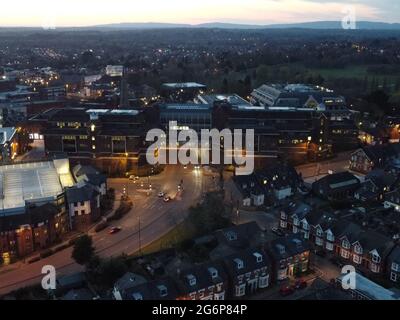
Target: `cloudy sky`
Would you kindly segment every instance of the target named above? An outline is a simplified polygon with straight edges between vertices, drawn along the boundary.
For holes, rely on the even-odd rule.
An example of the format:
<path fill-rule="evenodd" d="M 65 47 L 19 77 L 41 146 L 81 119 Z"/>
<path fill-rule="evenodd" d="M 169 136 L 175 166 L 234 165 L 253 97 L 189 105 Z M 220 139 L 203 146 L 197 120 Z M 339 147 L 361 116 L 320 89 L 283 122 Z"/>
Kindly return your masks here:
<path fill-rule="evenodd" d="M 330 20 L 341 20 L 344 15 L 343 11 L 350 5 L 355 9 L 357 20 L 364 20 L 394 22 L 400 22 L 400 0 L 395 0 L 47 0 L 2 0 L 0 14 L 0 26 L 42 26 L 46 24 L 53 24 L 57 26 L 83 26 L 99 24 L 126 22 L 160 22 L 189 23 L 193 24 L 218 21 L 223 22 L 262 24 Z"/>

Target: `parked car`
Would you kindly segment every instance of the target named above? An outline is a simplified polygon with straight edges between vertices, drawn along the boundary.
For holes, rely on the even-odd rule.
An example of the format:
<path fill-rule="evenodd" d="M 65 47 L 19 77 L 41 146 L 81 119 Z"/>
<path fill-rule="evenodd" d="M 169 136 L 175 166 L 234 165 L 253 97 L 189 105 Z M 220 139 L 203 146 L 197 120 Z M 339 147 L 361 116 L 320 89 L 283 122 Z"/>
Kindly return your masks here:
<path fill-rule="evenodd" d="M 161 191 L 158 193 L 158 197 L 161 198 L 163 198 L 165 195 L 165 193 Z"/>
<path fill-rule="evenodd" d="M 280 295 L 284 297 L 293 294 L 295 290 L 294 289 L 292 286 L 283 286 L 282 288 L 281 286 L 279 293 L 280 291 Z"/>
<path fill-rule="evenodd" d="M 297 279 L 299 280 L 296 280 L 295 284 L 295 288 L 298 289 L 303 289 L 307 287 L 307 283 L 306 281 L 302 279 Z"/>
<path fill-rule="evenodd" d="M 131 180 L 135 181 L 139 180 L 139 177 L 137 176 L 131 175 L 130 177 L 129 175 L 129 180 Z"/>
<path fill-rule="evenodd" d="M 114 234 L 119 232 L 123 229 L 120 227 L 112 227 L 109 232 L 109 234 Z"/>
<path fill-rule="evenodd" d="M 280 229 L 277 227 L 272 227 L 271 230 L 273 233 L 281 237 L 284 236 L 284 232 Z"/>
<path fill-rule="evenodd" d="M 170 202 L 171 201 L 171 197 L 169 196 L 165 196 L 164 198 L 164 202 Z"/>

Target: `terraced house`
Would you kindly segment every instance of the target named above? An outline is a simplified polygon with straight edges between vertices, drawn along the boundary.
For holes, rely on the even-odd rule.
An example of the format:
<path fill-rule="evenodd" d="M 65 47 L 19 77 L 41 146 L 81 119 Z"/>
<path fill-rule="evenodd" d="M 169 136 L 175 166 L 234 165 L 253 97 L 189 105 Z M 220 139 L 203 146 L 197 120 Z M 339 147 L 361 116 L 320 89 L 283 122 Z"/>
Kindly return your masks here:
<path fill-rule="evenodd" d="M 273 276 L 274 280 L 284 280 L 288 278 L 293 278 L 302 274 L 303 273 L 308 271 L 309 266 L 310 248 L 308 242 L 304 240 L 301 236 L 294 234 L 284 238 L 278 238 L 270 243 L 268 249 L 274 262 L 273 269 Z"/>
<path fill-rule="evenodd" d="M 286 230 L 298 235 L 309 242 L 312 247 L 316 250 L 322 250 L 333 256 L 338 258 L 347 264 L 351 264 L 361 271 L 367 274 L 383 275 L 386 271 L 386 265 L 387 258 L 395 246 L 392 239 L 372 230 L 366 230 L 359 225 L 345 219 L 338 219 L 335 215 L 328 213 L 313 211 L 300 218 L 296 215 L 288 215 L 283 211 L 281 215 L 281 227 L 286 225 Z"/>

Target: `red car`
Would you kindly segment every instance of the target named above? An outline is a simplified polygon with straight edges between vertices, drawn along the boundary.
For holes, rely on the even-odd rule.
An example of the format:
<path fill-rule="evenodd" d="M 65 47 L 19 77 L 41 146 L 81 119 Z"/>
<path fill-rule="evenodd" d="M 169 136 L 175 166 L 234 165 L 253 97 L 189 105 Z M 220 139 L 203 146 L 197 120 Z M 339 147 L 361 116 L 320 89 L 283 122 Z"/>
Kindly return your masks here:
<path fill-rule="evenodd" d="M 302 279 L 298 279 L 295 284 L 295 288 L 298 289 L 305 289 L 307 287 L 307 283 L 306 281 Z"/>
<path fill-rule="evenodd" d="M 288 296 L 294 293 L 295 290 L 294 289 L 292 286 L 284 286 L 280 288 L 280 292 L 281 296 Z"/>
<path fill-rule="evenodd" d="M 118 227 L 112 227 L 109 232 L 109 234 L 114 234 L 119 232 L 123 229 L 122 228 Z"/>

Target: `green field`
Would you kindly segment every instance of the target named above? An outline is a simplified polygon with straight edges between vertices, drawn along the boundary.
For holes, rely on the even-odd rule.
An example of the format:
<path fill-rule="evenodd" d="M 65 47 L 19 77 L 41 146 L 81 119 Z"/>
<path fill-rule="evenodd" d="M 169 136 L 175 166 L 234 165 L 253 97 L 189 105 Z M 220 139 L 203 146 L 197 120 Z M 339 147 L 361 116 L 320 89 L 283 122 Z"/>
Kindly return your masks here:
<path fill-rule="evenodd" d="M 192 225 L 186 220 L 178 225 L 176 227 L 160 238 L 142 249 L 142 255 L 146 255 L 160 251 L 166 249 L 176 247 L 176 245 L 180 243 L 185 240 L 193 238 L 195 231 Z"/>

